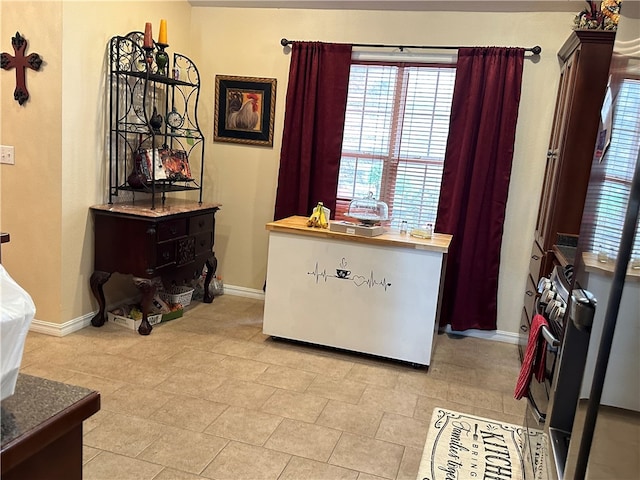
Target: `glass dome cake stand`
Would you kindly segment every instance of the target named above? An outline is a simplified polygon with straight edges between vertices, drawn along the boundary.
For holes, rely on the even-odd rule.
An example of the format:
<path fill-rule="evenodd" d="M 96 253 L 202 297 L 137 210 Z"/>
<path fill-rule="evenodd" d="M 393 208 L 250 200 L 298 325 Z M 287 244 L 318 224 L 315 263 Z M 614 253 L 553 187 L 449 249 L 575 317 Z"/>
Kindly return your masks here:
<path fill-rule="evenodd" d="M 388 207 L 386 203 L 375 199 L 372 192 L 369 192 L 368 197 L 351 200 L 346 216 L 356 219 L 364 226 L 371 226 L 380 225 L 381 222 L 388 220 Z"/>
<path fill-rule="evenodd" d="M 381 235 L 386 231 L 380 222 L 388 220 L 388 208 L 387 204 L 374 198 L 371 191 L 367 198 L 355 199 L 350 202 L 348 210 L 345 216 L 355 219 L 358 223 L 346 221 L 336 221 L 330 222 L 330 230 L 353 235 L 359 235 L 371 237 Z"/>

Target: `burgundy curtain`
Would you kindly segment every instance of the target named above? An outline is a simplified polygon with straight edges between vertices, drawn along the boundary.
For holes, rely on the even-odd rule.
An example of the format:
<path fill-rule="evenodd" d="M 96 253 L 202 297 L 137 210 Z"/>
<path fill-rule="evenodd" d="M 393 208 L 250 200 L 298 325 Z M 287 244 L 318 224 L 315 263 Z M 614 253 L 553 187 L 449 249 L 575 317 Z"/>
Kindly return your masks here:
<path fill-rule="evenodd" d="M 321 200 L 335 214 L 337 188 L 352 50 L 351 45 L 313 42 L 297 42 L 293 44 L 287 93 L 283 136 L 274 219 L 278 220 L 293 215 L 309 215 L 316 204 Z"/>
<path fill-rule="evenodd" d="M 498 277 L 501 243 L 512 161 L 524 58 L 524 50 L 520 48 L 493 48 L 463 48 L 459 50 L 450 125 L 436 226 L 436 231 L 454 235 L 448 256 L 440 319 L 440 325 L 451 324 L 452 330 L 459 331 L 469 329 L 496 330 Z"/>

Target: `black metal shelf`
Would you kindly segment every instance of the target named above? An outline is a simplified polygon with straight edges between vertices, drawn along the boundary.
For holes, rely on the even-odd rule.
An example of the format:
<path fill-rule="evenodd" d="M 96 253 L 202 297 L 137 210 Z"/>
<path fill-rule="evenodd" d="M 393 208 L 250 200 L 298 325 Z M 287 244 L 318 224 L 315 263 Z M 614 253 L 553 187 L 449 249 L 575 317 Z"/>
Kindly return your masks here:
<path fill-rule="evenodd" d="M 177 79 L 167 76 L 155 73 L 149 73 L 145 71 L 116 70 L 114 73 L 120 75 L 128 76 L 132 77 L 141 78 L 151 82 L 154 82 L 172 86 L 182 86 L 187 87 L 198 88 L 199 85 Z"/>
<path fill-rule="evenodd" d="M 162 191 L 167 192 L 172 192 L 191 191 L 200 189 L 200 185 L 178 185 L 174 183 L 163 182 L 162 180 L 157 180 L 154 182 L 158 185 L 162 184 Z M 118 190 L 137 192 L 144 193 L 151 193 L 151 186 L 147 186 L 139 188 L 133 187 L 127 184 L 122 184 L 117 187 Z"/>
<path fill-rule="evenodd" d="M 143 46 L 144 36 L 143 32 L 132 32 L 124 36 L 112 36 L 108 46 L 109 74 L 108 82 L 110 119 L 109 134 L 109 204 L 122 191 L 151 194 L 151 207 L 155 209 L 156 195 L 161 195 L 163 204 L 167 193 L 186 191 L 199 191 L 199 202 L 202 203 L 202 190 L 204 163 L 204 136 L 198 124 L 197 113 L 200 90 L 200 77 L 196 66 L 188 57 L 175 52 L 162 70 L 157 64 L 158 52 L 167 46 L 147 48 Z M 169 147 L 168 159 L 187 159 L 191 171 L 198 177 L 187 181 L 156 179 L 156 167 L 140 170 L 140 154 L 145 151 L 154 152 Z M 173 129 L 165 123 L 168 111 L 175 111 L 183 117 L 183 126 Z M 129 182 L 129 177 L 136 179 L 132 186 Z M 167 169 L 163 154 L 162 164 Z"/>
<path fill-rule="evenodd" d="M 191 139 L 197 142 L 204 140 L 202 133 L 198 130 L 177 128 L 173 133 L 170 128 L 167 132 L 154 133 L 150 132 L 148 125 L 131 122 L 120 122 L 118 128 L 111 128 L 111 134 L 115 135 L 120 134 L 134 133 L 139 134 L 146 134 L 150 135 L 154 134 L 159 137 L 169 137 L 185 139 Z"/>

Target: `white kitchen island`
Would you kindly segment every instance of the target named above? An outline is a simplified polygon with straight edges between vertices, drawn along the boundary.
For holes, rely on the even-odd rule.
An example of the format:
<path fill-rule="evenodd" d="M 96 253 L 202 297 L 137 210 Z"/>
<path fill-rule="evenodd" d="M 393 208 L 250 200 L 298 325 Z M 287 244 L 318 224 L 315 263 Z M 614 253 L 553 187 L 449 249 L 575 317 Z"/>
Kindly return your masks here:
<path fill-rule="evenodd" d="M 306 226 L 306 217 L 296 216 L 266 224 L 269 231 L 269 247 L 263 332 L 268 335 L 405 361 L 417 365 L 429 365 L 434 344 L 434 333 L 438 327 L 438 314 L 447 253 L 452 236 L 435 233 L 431 239 L 418 239 L 392 231 L 376 237 L 359 236 Z"/>

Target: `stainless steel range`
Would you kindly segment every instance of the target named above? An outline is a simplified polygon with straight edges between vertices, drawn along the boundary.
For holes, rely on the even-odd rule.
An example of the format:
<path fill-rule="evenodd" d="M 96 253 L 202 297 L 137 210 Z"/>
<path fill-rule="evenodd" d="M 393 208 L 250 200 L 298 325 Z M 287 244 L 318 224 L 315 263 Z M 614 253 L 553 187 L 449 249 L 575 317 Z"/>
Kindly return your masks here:
<path fill-rule="evenodd" d="M 549 410 L 550 401 L 554 390 L 556 372 L 559 367 L 560 352 L 565 328 L 565 318 L 570 296 L 573 268 L 556 266 L 549 277 L 542 277 L 538 283 L 535 305 L 535 313 L 543 316 L 549 325 L 541 328 L 541 334 L 544 340 L 545 358 L 545 369 L 543 381 L 539 383 L 533 376 L 530 382 L 527 394 L 527 407 L 523 430 L 527 433 L 524 443 L 525 475 L 526 480 L 546 478 L 546 471 L 544 451 L 544 429 Z"/>

